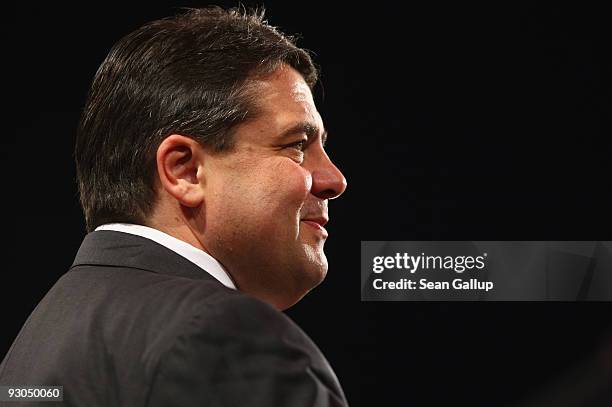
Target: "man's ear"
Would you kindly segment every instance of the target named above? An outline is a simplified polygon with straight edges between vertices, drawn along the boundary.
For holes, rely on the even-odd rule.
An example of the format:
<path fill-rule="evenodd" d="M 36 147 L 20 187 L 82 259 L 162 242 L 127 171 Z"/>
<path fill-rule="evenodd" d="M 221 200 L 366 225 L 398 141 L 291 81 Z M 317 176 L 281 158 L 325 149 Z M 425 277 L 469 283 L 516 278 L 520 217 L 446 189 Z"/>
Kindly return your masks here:
<path fill-rule="evenodd" d="M 204 196 L 203 190 L 199 179 L 202 175 L 204 157 L 202 148 L 198 142 L 188 137 L 176 134 L 172 134 L 163 140 L 157 149 L 156 160 L 158 175 L 162 188 L 175 198 L 183 205 L 189 207 L 197 207 L 203 202 Z"/>

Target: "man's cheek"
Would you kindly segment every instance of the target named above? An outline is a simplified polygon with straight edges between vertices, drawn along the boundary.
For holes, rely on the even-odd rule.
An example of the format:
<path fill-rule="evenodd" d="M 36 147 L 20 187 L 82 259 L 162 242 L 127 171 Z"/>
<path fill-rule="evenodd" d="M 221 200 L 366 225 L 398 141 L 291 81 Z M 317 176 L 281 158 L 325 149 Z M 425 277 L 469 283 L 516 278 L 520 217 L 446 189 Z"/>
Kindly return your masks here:
<path fill-rule="evenodd" d="M 312 174 L 308 171 L 302 169 L 302 174 L 304 185 L 304 193 L 305 197 L 307 197 L 312 189 L 313 180 L 312 178 Z"/>
<path fill-rule="evenodd" d="M 311 190 L 312 186 L 312 177 L 310 172 L 301 167 L 297 167 L 287 174 L 287 180 L 288 188 L 293 198 L 300 202 L 304 202 L 308 196 Z"/>
<path fill-rule="evenodd" d="M 275 172 L 271 174 L 269 179 L 270 191 L 274 191 L 276 197 L 280 202 L 289 203 L 300 205 L 305 201 L 309 194 L 312 187 L 312 177 L 309 171 L 294 163 L 290 162 L 280 166 Z"/>

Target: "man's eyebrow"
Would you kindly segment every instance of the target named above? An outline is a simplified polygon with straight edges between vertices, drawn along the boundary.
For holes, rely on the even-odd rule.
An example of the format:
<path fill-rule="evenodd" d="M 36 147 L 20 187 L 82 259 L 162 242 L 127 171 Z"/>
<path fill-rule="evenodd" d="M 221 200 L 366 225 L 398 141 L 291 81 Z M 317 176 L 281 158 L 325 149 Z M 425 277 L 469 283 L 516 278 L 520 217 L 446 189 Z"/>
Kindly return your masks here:
<path fill-rule="evenodd" d="M 309 139 L 316 137 L 321 131 L 318 126 L 310 122 L 300 122 L 293 126 L 288 129 L 281 134 L 280 138 L 285 138 L 292 135 L 302 134 L 306 134 Z M 327 130 L 323 130 L 321 136 L 322 144 L 325 145 L 328 135 Z"/>

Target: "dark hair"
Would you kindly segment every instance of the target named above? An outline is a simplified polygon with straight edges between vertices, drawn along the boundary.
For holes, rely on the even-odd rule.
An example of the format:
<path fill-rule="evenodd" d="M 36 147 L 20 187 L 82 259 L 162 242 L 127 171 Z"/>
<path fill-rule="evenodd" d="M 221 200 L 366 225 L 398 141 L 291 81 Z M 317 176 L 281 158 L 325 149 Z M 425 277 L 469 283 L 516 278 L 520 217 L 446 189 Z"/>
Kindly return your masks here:
<path fill-rule="evenodd" d="M 232 129 L 238 124 L 256 115 L 255 95 L 249 86 L 251 80 L 271 73 L 283 64 L 291 66 L 300 73 L 311 88 L 317 83 L 318 73 L 307 51 L 297 47 L 293 38 L 283 34 L 264 20 L 263 10 L 248 12 L 237 9 L 224 10 L 218 7 L 187 10 L 179 15 L 151 22 L 124 37 L 115 44 L 95 75 L 77 132 L 75 155 L 79 193 L 88 232 L 108 222 L 126 222 L 144 224 L 156 201 L 154 177 L 156 173 L 156 150 L 165 137 L 173 133 L 188 136 L 218 152 L 232 149 Z"/>

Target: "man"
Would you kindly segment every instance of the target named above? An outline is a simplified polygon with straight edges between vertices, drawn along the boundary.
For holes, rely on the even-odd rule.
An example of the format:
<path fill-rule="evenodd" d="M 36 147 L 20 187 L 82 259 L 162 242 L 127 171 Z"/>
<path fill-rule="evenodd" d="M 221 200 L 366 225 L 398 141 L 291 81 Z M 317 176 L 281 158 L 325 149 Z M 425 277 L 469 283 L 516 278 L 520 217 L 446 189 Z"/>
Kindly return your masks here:
<path fill-rule="evenodd" d="M 289 307 L 322 281 L 328 269 L 323 247 L 326 239 L 327 202 L 343 193 L 347 182 L 324 151 L 326 133 L 310 92 L 318 77 L 309 55 L 257 15 L 209 8 L 188 11 L 181 15 L 150 23 L 119 40 L 96 73 L 77 135 L 75 153 L 79 188 L 88 232 L 71 269 L 55 285 L 32 313 L 0 366 L 0 385 L 62 385 L 65 406 L 202 406 L 341 406 L 347 404 L 341 388 L 327 361 L 308 337 L 280 311 Z"/>

